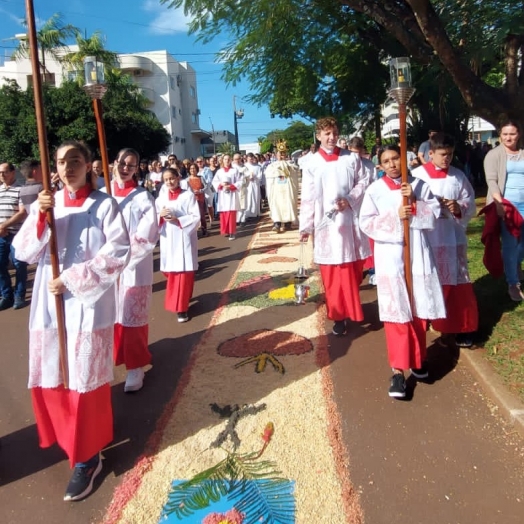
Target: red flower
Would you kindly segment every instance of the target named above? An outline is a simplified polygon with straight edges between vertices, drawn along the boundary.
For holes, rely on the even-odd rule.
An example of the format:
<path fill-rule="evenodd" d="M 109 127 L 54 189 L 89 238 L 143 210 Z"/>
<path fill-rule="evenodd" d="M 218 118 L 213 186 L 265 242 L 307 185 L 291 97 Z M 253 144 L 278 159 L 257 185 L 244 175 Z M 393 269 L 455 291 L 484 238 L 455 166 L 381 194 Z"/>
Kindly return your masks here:
<path fill-rule="evenodd" d="M 245 514 L 241 513 L 234 508 L 229 511 L 225 513 L 212 513 L 208 515 L 203 519 L 202 524 L 241 524 L 244 522 Z"/>

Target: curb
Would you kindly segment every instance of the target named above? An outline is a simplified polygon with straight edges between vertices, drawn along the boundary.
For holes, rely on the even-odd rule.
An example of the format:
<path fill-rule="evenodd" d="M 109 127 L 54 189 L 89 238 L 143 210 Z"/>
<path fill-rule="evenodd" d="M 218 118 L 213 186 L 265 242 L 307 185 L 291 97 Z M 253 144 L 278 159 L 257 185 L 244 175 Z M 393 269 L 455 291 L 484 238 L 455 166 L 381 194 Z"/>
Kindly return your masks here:
<path fill-rule="evenodd" d="M 499 408 L 502 415 L 511 426 L 524 438 L 524 403 L 514 394 L 510 392 L 500 377 L 482 355 L 473 350 L 465 349 L 461 349 L 460 355 L 468 365 L 473 374 L 479 382 L 486 393 Z"/>

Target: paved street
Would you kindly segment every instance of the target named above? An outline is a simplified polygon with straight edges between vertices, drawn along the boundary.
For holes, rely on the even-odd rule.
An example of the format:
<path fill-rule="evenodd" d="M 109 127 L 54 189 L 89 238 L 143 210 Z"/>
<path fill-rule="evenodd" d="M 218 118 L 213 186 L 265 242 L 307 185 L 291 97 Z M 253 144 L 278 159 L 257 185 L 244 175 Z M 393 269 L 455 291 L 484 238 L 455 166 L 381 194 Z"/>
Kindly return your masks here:
<path fill-rule="evenodd" d="M 387 396 L 389 372 L 387 365 L 384 338 L 377 315 L 375 290 L 363 284 L 362 295 L 365 306 L 365 322 L 352 328 L 351 336 L 341 338 L 329 337 L 336 400 L 341 414 L 343 436 L 350 458 L 350 476 L 361 497 L 365 521 L 372 524 L 411 522 L 429 524 L 457 523 L 504 524 L 521 523 L 524 512 L 524 448 L 521 438 L 500 420 L 493 405 L 485 396 L 458 353 L 435 346 L 430 347 L 430 366 L 434 383 L 417 383 L 411 401 L 394 401 Z M 61 500 L 70 472 L 64 454 L 57 448 L 39 450 L 27 382 L 27 326 L 29 309 L 0 312 L 2 341 L 0 357 L 0 522 L 17 524 L 74 522 L 80 524 L 100 521 L 122 476 L 134 465 L 172 394 L 190 353 L 208 326 L 225 287 L 243 256 L 255 225 L 249 225 L 238 233 L 236 242 L 229 242 L 219 235 L 215 224 L 210 237 L 199 240 L 201 266 L 190 311 L 192 320 L 180 325 L 163 308 L 164 277 L 159 273 L 157 256 L 150 334 L 153 368 L 146 374 L 145 388 L 138 394 L 123 395 L 124 370 L 118 368 L 113 389 L 115 421 L 114 445 L 104 452 L 103 482 L 97 482 L 97 490 L 81 503 L 66 503 Z"/>

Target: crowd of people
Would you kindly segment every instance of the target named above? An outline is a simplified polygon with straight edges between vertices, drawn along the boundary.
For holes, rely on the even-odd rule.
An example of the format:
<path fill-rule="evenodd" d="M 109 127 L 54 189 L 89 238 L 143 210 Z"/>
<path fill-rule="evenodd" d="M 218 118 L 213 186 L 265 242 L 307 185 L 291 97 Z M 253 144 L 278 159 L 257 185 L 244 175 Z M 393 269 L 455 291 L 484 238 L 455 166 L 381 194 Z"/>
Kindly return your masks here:
<path fill-rule="evenodd" d="M 426 332 L 430 324 L 442 334 L 441 342 L 471 348 L 478 325 L 477 303 L 468 271 L 466 226 L 475 213 L 474 190 L 466 174 L 451 165 L 455 146 L 453 138 L 441 132 L 431 132 L 420 159 L 413 155 L 408 182 L 401 182 L 401 148 L 378 143 L 368 156 L 361 137 L 340 140 L 337 121 L 330 117 L 316 121 L 317 142 L 293 163 L 287 157 L 286 143 L 278 143 L 275 153 L 266 156 L 233 154 L 180 162 L 171 154 L 164 167 L 159 161 L 143 162 L 138 152 L 128 147 L 119 151 L 111 168 L 111 197 L 100 182 L 104 174 L 83 142 L 66 141 L 57 149 L 55 189 L 42 190 L 40 164 L 34 160 L 19 166 L 27 184 L 19 186 L 13 164 L 0 163 L 0 309 L 24 307 L 28 264 L 37 264 L 29 322 L 29 382 L 41 447 L 58 443 L 65 451 L 74 470 L 63 499 L 79 501 L 88 495 L 102 466 L 100 451 L 114 438 L 110 390 L 114 365 L 126 366 L 125 392 L 139 391 L 144 385 L 144 367 L 152 361 L 148 346 L 149 311 L 153 279 L 153 250 L 160 243 L 160 269 L 166 277 L 165 309 L 176 313 L 177 322 L 187 322 L 198 263 L 198 230 L 203 238 L 218 217 L 221 234 L 233 241 L 238 227 L 259 216 L 267 203 L 275 235 L 297 227 L 301 243 L 313 238 L 313 256 L 323 284 L 328 318 L 333 322 L 332 334 L 343 337 L 364 316 L 359 292 L 366 266 L 376 285 L 380 320 L 384 323 L 388 360 L 392 373 L 387 394 L 395 399 L 406 397 L 406 372 L 421 380 L 427 377 Z M 502 233 L 502 259 L 511 300 L 524 300 L 520 285 L 522 259 L 524 152 L 519 147 L 520 127 L 509 120 L 501 129 L 501 145 L 486 155 L 485 168 L 492 213 Z M 58 331 L 58 296 L 66 307 L 66 368 L 62 368 Z M 54 211 L 60 274 L 54 276 L 51 264 L 50 226 L 46 217 L 49 209 Z M 14 288 L 8 269 L 10 259 L 16 271 Z M 410 249 L 410 267 L 405 267 L 404 245 Z M 300 208 L 298 202 L 300 178 L 302 183 Z"/>

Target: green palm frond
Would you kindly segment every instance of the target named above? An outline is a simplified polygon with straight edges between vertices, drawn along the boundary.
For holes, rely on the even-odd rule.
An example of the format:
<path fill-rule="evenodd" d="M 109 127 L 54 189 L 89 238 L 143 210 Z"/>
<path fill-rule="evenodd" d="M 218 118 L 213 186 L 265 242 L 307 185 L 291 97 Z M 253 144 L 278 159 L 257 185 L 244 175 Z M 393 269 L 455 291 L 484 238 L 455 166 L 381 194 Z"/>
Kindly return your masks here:
<path fill-rule="evenodd" d="M 195 511 L 207 507 L 211 502 L 215 502 L 228 493 L 230 486 L 230 476 L 231 470 L 230 457 L 228 457 L 214 466 L 198 474 L 188 481 L 173 486 L 168 496 L 168 501 L 164 508 L 164 515 L 174 514 L 179 518 L 190 515 Z"/>
<path fill-rule="evenodd" d="M 284 479 L 259 479 L 248 482 L 237 482 L 234 489 L 232 489 L 228 495 L 228 499 L 232 500 L 239 499 L 235 504 L 235 508 L 239 511 L 245 513 L 245 524 L 257 524 L 263 515 L 265 524 L 281 524 L 295 522 L 295 507 L 293 493 L 289 491 L 289 481 Z"/>
<path fill-rule="evenodd" d="M 164 508 L 163 514 L 167 516 L 174 514 L 179 518 L 190 516 L 196 511 L 207 507 L 227 495 L 229 499 L 234 495 L 240 497 L 240 504 L 244 507 L 252 506 L 266 511 L 268 515 L 274 515 L 274 524 L 290 521 L 277 519 L 294 512 L 293 496 L 284 490 L 290 482 L 279 477 L 279 473 L 272 462 L 254 460 L 259 456 L 258 452 L 244 454 L 229 454 L 227 458 L 210 468 L 198 474 L 189 480 L 173 486 L 168 496 L 168 500 Z"/>

